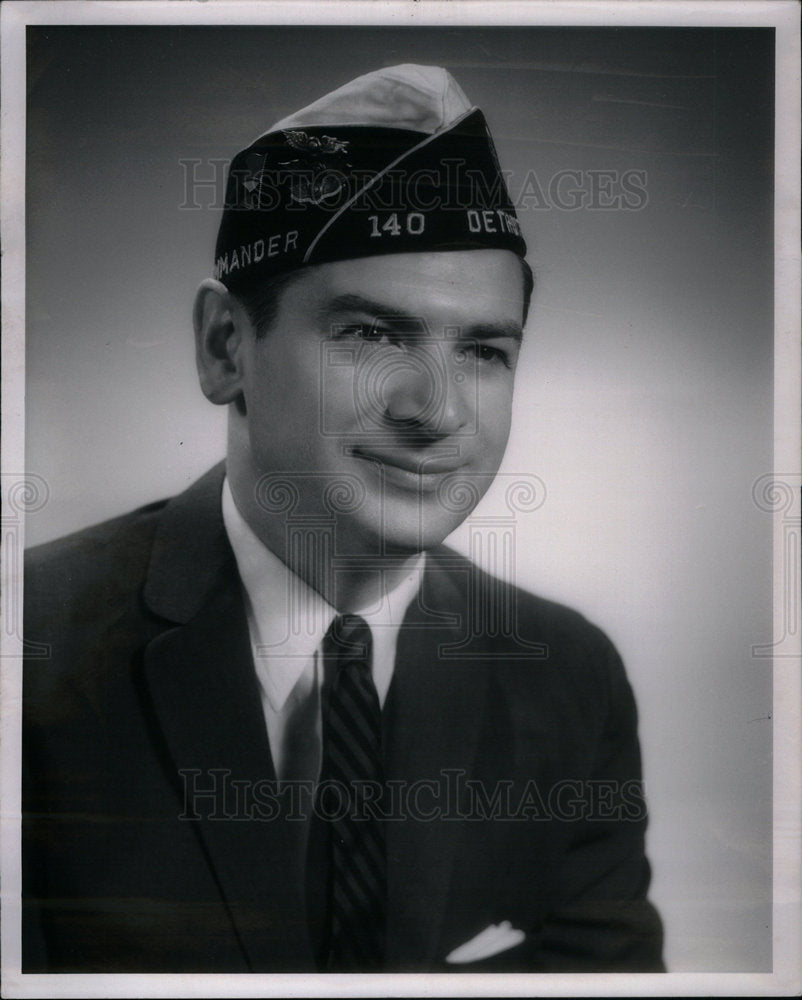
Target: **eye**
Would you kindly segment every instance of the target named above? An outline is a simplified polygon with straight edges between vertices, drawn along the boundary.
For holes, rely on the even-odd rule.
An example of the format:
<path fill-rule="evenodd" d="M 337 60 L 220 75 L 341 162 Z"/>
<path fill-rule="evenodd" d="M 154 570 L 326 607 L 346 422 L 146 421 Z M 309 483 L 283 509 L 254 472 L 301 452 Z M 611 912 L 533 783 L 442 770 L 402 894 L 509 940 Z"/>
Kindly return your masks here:
<path fill-rule="evenodd" d="M 332 328 L 332 335 L 334 339 L 348 339 L 352 338 L 359 339 L 369 339 L 370 327 L 365 324 L 353 323 L 355 324 L 340 324 Z"/>
<path fill-rule="evenodd" d="M 510 356 L 507 351 L 482 342 L 475 342 L 471 347 L 478 361 L 490 364 L 502 364 L 509 368 L 512 366 Z"/>
<path fill-rule="evenodd" d="M 390 332 L 377 324 L 360 323 L 344 324 L 336 326 L 332 332 L 333 339 L 355 339 L 373 343 L 390 342 Z"/>
<path fill-rule="evenodd" d="M 482 343 L 478 348 L 477 355 L 482 360 L 502 360 L 506 361 L 506 353 Z"/>

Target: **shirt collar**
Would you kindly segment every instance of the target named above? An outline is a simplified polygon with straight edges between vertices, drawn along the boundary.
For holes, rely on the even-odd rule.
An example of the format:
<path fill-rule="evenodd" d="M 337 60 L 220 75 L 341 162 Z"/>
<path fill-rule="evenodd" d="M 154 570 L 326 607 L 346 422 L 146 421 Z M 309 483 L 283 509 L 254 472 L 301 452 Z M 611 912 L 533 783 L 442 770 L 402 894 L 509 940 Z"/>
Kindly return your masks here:
<path fill-rule="evenodd" d="M 226 477 L 222 492 L 222 511 L 224 524 L 237 564 L 244 589 L 254 651 L 255 668 L 262 688 L 273 710 L 280 711 L 323 639 L 337 611 L 292 571 L 258 538 L 239 512 Z M 422 553 L 398 585 L 374 604 L 356 612 L 370 625 L 373 638 L 373 675 L 379 697 L 383 704 L 392 677 L 398 631 L 408 607 L 419 588 L 426 558 Z"/>

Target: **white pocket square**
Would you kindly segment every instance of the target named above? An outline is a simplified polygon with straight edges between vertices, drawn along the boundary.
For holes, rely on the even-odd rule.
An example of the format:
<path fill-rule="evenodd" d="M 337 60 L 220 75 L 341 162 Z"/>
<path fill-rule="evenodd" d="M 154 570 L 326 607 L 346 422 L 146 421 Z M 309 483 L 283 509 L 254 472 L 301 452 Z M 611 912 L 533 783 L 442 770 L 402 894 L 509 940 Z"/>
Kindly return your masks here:
<path fill-rule="evenodd" d="M 513 928 L 509 921 L 504 921 L 497 925 L 491 925 L 467 942 L 450 952 L 446 957 L 446 962 L 450 964 L 460 964 L 482 960 L 500 952 L 514 947 L 524 940 L 525 934 L 520 930 Z"/>

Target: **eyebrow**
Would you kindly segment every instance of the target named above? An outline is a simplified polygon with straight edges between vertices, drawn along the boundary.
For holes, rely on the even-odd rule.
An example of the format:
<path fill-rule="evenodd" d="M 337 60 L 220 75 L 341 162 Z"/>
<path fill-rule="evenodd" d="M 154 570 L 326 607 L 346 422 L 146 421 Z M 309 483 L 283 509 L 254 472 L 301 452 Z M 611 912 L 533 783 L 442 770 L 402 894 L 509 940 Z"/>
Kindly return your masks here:
<path fill-rule="evenodd" d="M 421 318 L 355 293 L 344 293 L 330 300 L 318 310 L 318 318 L 322 326 L 330 323 L 333 315 L 348 313 L 360 313 L 384 320 L 409 322 Z M 523 335 L 522 326 L 513 322 L 503 321 L 491 321 L 462 327 L 454 326 L 459 329 L 461 339 L 484 340 L 508 338 L 520 343 Z"/>

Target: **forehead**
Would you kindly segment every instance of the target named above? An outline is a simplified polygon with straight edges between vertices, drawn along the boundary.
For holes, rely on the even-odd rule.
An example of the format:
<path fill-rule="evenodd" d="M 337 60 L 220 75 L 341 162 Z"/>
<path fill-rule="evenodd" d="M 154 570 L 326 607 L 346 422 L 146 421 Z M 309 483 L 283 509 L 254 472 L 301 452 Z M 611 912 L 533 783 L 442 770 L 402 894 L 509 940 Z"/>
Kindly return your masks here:
<path fill-rule="evenodd" d="M 296 291 L 296 301 L 319 315 L 337 311 L 354 298 L 363 298 L 380 305 L 395 313 L 420 316 L 435 324 L 475 324 L 484 320 L 520 324 L 523 301 L 523 277 L 519 259 L 508 250 L 481 250 L 385 255 L 328 263 L 310 269 L 289 291 Z"/>

